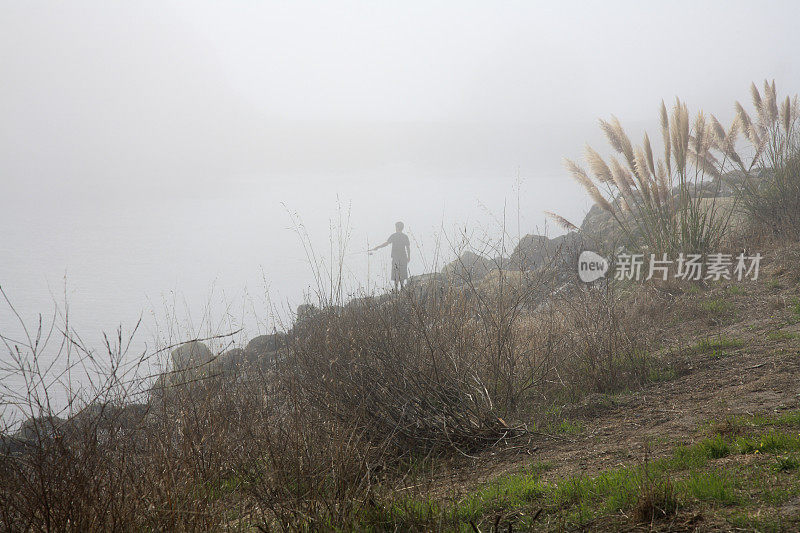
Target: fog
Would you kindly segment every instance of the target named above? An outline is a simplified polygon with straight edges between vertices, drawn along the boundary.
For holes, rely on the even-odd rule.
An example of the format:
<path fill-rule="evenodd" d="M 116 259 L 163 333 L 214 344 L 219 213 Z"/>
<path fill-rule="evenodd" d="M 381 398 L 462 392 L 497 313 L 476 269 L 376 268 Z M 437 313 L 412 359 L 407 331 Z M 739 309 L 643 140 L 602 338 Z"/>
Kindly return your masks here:
<path fill-rule="evenodd" d="M 5 2 L 0 6 L 0 283 L 26 322 L 68 300 L 74 327 L 92 339 L 122 323 L 130 328 L 142 315 L 145 340 L 170 308 L 186 330 L 199 332 L 208 302 L 219 328 L 246 326 L 251 333 L 278 328 L 272 311 L 294 307 L 313 294 L 314 280 L 290 214 L 302 220 L 314 249 L 328 256 L 331 225 L 349 211 L 348 288 L 387 289 L 389 254 L 367 255 L 364 250 L 387 239 L 398 219 L 404 221 L 413 244 L 412 276 L 451 260 L 461 231 L 477 240 L 545 231 L 544 209 L 557 212 L 579 224 L 590 203 L 561 168 L 562 157 L 580 157 L 585 141 L 603 148 L 596 119 L 614 114 L 637 136 L 654 122 L 659 102 L 679 95 L 691 105 L 730 119 L 734 100 L 747 100 L 750 81 L 774 77 L 782 90 L 794 93 L 800 88 L 798 9 L 794 2 L 355 2 Z M 4 305 L 0 311 L 0 333 L 18 334 L 14 314 Z"/>

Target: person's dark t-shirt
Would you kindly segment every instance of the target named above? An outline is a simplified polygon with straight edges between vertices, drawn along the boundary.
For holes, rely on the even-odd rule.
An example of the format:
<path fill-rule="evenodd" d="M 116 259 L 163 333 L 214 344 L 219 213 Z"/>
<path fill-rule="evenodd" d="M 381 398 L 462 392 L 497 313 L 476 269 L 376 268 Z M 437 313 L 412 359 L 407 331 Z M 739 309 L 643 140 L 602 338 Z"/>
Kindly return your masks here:
<path fill-rule="evenodd" d="M 400 232 L 396 232 L 387 239 L 392 245 L 391 252 L 391 256 L 393 260 L 400 261 L 405 263 L 409 260 L 406 252 L 406 247 L 410 246 L 410 242 L 408 236 L 405 234 Z"/>

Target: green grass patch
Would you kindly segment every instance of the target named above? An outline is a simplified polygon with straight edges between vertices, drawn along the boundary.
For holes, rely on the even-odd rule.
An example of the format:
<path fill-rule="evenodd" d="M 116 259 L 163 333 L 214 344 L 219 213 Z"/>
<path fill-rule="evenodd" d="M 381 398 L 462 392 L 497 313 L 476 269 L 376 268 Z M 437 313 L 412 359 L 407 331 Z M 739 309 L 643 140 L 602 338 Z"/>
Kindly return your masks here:
<path fill-rule="evenodd" d="M 582 432 L 584 428 L 583 424 L 580 420 L 576 420 L 565 417 L 562 413 L 562 406 L 556 405 L 552 405 L 546 409 L 542 417 L 533 423 L 533 429 L 544 433 L 551 434 L 573 435 Z"/>
<path fill-rule="evenodd" d="M 727 293 L 731 295 L 746 295 L 747 293 L 746 289 L 742 286 L 732 285 L 727 288 Z"/>
<path fill-rule="evenodd" d="M 544 424 L 534 424 L 534 430 L 549 434 L 568 435 L 573 435 L 581 433 L 584 429 L 583 423 L 580 420 L 566 419 L 567 418 L 555 421 L 552 420 Z"/>
<path fill-rule="evenodd" d="M 697 445 L 700 450 L 704 454 L 710 459 L 717 459 L 725 457 L 729 455 L 731 451 L 731 448 L 724 438 L 720 435 L 716 435 L 715 437 L 705 439 Z"/>
<path fill-rule="evenodd" d="M 580 421 L 576 420 L 564 419 L 555 428 L 557 433 L 570 435 L 575 434 L 581 433 L 584 429 L 583 425 Z"/>
<path fill-rule="evenodd" d="M 779 331 L 772 331 L 767 334 L 767 339 L 775 341 L 780 341 L 793 340 L 799 337 L 797 334 L 791 332 Z"/>
<path fill-rule="evenodd" d="M 518 474 L 511 475 L 489 484 L 458 502 L 450 511 L 450 520 L 459 523 L 467 523 L 471 521 L 479 521 L 482 517 L 494 514 L 510 508 L 519 509 L 529 508 L 530 504 L 546 495 L 548 491 L 548 485 L 542 481 L 540 472 L 528 470 Z"/>
<path fill-rule="evenodd" d="M 794 451 L 795 452 L 800 452 L 800 434 L 781 432 L 773 428 L 763 434 L 750 437 L 740 437 L 736 440 L 736 444 L 741 454 L 749 454 L 753 453 L 770 454 Z"/>
<path fill-rule="evenodd" d="M 742 347 L 745 343 L 741 340 L 724 336 L 718 336 L 720 337 L 702 339 L 695 345 L 691 348 L 697 353 L 710 354 L 712 357 L 717 358 L 724 356 L 730 350 Z"/>
<path fill-rule="evenodd" d="M 704 471 L 702 472 L 692 472 L 687 480 L 684 481 L 681 485 L 685 492 L 697 499 L 706 502 L 714 502 L 726 505 L 732 505 L 739 502 L 739 498 L 737 497 L 733 481 L 729 474 L 713 471 Z"/>
<path fill-rule="evenodd" d="M 492 531 L 498 516 L 515 530 L 542 529 L 582 529 L 588 524 L 622 530 L 634 523 L 650 523 L 667 517 L 684 507 L 689 507 L 690 511 L 715 514 L 731 523 L 749 523 L 750 511 L 762 511 L 767 506 L 779 506 L 800 495 L 800 411 L 791 411 L 778 416 L 741 417 L 728 419 L 726 424 L 739 426 L 749 434 L 737 436 L 714 434 L 693 444 L 676 446 L 670 456 L 638 464 L 609 469 L 593 475 L 574 475 L 545 481 L 542 475 L 554 466 L 545 462 L 534 462 L 514 474 L 503 476 L 462 497 L 444 503 L 406 497 L 379 506 L 380 512 L 365 513 L 356 530 L 438 530 L 473 531 L 472 523 L 482 531 Z M 735 456 L 737 452 L 753 455 L 748 457 Z"/>
<path fill-rule="evenodd" d="M 648 372 L 648 381 L 655 383 L 670 381 L 676 379 L 679 375 L 678 371 L 672 366 L 652 367 Z"/>
<path fill-rule="evenodd" d="M 793 410 L 772 418 L 765 420 L 764 425 L 771 425 L 779 427 L 800 427 L 800 410 Z"/>
<path fill-rule="evenodd" d="M 768 516 L 764 516 L 758 511 L 754 511 L 752 514 L 745 511 L 734 513 L 726 517 L 728 523 L 732 526 L 743 531 L 749 531 L 769 533 L 778 533 L 783 531 L 787 531 L 787 527 L 783 527 L 781 520 L 777 518 Z"/>
<path fill-rule="evenodd" d="M 794 456 L 788 456 L 786 457 L 778 457 L 775 462 L 773 466 L 773 470 L 780 472 L 787 472 L 796 470 L 800 465 L 800 461 Z"/>
<path fill-rule="evenodd" d="M 744 431 L 751 431 L 761 428 L 786 428 L 795 427 L 800 428 L 800 410 L 791 410 L 778 415 L 753 415 L 731 416 L 726 419 L 726 426 L 729 427 L 731 432 Z"/>
<path fill-rule="evenodd" d="M 659 462 L 659 465 L 667 470 L 676 471 L 704 467 L 709 461 L 709 456 L 706 450 L 699 446 L 695 445 L 693 446 L 679 445 L 674 451 L 672 456 Z"/>
<path fill-rule="evenodd" d="M 735 315 L 736 309 L 733 303 L 721 298 L 715 298 L 702 301 L 699 305 L 700 309 L 710 315 L 715 317 Z"/>

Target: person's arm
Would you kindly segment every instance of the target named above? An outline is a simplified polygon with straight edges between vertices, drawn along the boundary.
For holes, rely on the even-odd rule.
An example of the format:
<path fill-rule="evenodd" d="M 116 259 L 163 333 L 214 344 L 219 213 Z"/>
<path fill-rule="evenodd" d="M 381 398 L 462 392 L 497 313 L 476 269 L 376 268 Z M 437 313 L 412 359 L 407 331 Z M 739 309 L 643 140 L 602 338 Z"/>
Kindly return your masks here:
<path fill-rule="evenodd" d="M 410 240 L 408 239 L 406 239 L 406 243 L 405 244 L 407 256 L 407 261 L 409 261 L 410 263 L 411 255 Z"/>
<path fill-rule="evenodd" d="M 387 241 L 369 250 L 370 251 L 375 251 L 386 246 L 390 244 L 390 242 L 388 239 Z"/>

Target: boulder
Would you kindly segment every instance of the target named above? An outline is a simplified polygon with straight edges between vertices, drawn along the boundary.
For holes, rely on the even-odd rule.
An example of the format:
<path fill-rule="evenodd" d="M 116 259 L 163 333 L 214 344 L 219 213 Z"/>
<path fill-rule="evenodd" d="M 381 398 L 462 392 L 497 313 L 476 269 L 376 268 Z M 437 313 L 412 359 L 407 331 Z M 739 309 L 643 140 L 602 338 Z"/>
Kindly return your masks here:
<path fill-rule="evenodd" d="M 688 185 L 687 189 L 690 196 L 694 198 L 702 198 L 700 205 L 708 205 L 713 198 L 722 199 L 732 199 L 728 202 L 720 202 L 721 205 L 733 205 L 733 200 L 743 188 L 757 186 L 770 174 L 768 170 L 752 177 L 751 181 L 746 181 L 745 175 L 739 171 L 731 171 L 720 177 Z M 588 243 L 594 241 L 596 248 L 614 249 L 618 246 L 626 244 L 626 237 L 613 216 L 598 205 L 594 204 L 583 220 L 580 229 L 581 234 Z M 681 191 L 678 186 L 674 186 L 671 191 L 671 195 L 675 198 L 679 198 Z M 635 224 L 630 224 L 631 228 L 635 228 Z M 625 218 L 633 216 L 629 214 Z M 631 206 L 634 210 L 636 206 Z M 617 203 L 616 199 L 613 203 Z"/>
<path fill-rule="evenodd" d="M 318 313 L 319 309 L 312 304 L 300 304 L 297 309 L 296 317 L 296 321 L 299 322 L 306 320 L 312 317 Z"/>
<path fill-rule="evenodd" d="M 240 370 L 242 366 L 246 361 L 245 350 L 240 348 L 234 348 L 227 351 L 220 355 L 219 360 L 219 367 L 223 374 L 230 375 L 234 374 Z"/>
<path fill-rule="evenodd" d="M 210 349 L 204 344 L 198 341 L 190 341 L 183 344 L 171 352 L 171 356 L 174 369 L 178 371 L 198 367 L 207 363 L 212 360 L 214 356 Z"/>
<path fill-rule="evenodd" d="M 523 287 L 525 283 L 529 281 L 528 273 L 518 270 L 494 269 L 487 274 L 481 281 L 477 288 L 482 293 L 496 296 L 500 294 L 501 287 L 507 290 L 518 290 Z"/>
<path fill-rule="evenodd" d="M 69 418 L 66 424 L 70 429 L 81 431 L 93 428 L 106 431 L 117 430 L 131 431 L 141 426 L 144 422 L 149 409 L 149 405 L 135 403 L 116 405 L 108 403 L 93 402 L 82 409 Z"/>
<path fill-rule="evenodd" d="M 492 270 L 502 266 L 502 259 L 494 259 L 466 250 L 456 259 L 442 268 L 442 273 L 453 280 L 455 283 L 478 282 Z"/>
<path fill-rule="evenodd" d="M 30 443 L 40 443 L 54 438 L 63 434 L 65 422 L 65 420 L 57 416 L 43 416 L 30 418 L 23 422 L 13 437 L 17 440 Z"/>
<path fill-rule="evenodd" d="M 27 441 L 21 440 L 15 436 L 0 434 L 0 456 L 20 455 L 31 449 L 31 443 Z"/>
<path fill-rule="evenodd" d="M 623 233 L 618 223 L 611 214 L 596 204 L 594 204 L 585 217 L 581 225 L 580 232 L 586 241 L 596 243 L 595 248 L 611 248 L 623 241 Z"/>
<path fill-rule="evenodd" d="M 278 333 L 267 335 L 261 335 L 252 339 L 245 347 L 243 355 L 246 364 L 263 366 L 272 362 L 278 358 L 279 352 L 286 344 L 285 334 Z"/>
<path fill-rule="evenodd" d="M 514 270 L 534 270 L 540 267 L 551 258 L 556 250 L 550 239 L 545 236 L 528 234 L 522 237 L 509 258 L 509 267 Z"/>
<path fill-rule="evenodd" d="M 442 295 L 446 289 L 450 288 L 452 284 L 452 279 L 444 273 L 433 272 L 435 273 L 429 273 L 416 275 L 409 278 L 407 286 L 407 290 L 412 291 L 417 298 L 423 300 L 431 296 Z"/>
<path fill-rule="evenodd" d="M 284 342 L 283 335 L 275 333 L 275 334 L 258 336 L 249 341 L 244 350 L 248 357 L 253 356 L 263 356 L 279 350 L 283 346 Z"/>

